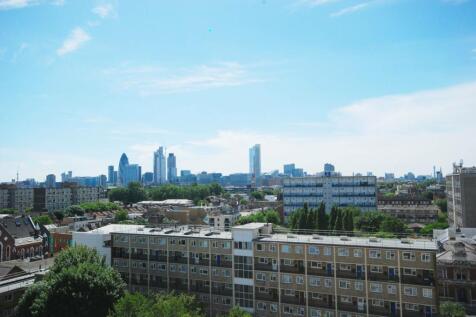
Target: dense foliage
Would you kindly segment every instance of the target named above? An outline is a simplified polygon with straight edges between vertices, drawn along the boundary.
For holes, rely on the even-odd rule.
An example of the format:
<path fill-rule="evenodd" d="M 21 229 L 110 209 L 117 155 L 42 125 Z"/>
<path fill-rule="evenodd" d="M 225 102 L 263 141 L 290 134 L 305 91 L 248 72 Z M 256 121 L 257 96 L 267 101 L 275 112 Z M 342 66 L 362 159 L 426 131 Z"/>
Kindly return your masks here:
<path fill-rule="evenodd" d="M 362 213 L 355 220 L 356 228 L 362 232 L 375 233 L 379 232 L 384 233 L 405 233 L 407 230 L 407 225 L 397 218 L 378 211 L 370 211 Z"/>
<path fill-rule="evenodd" d="M 72 247 L 60 253 L 49 273 L 45 276 L 44 280 L 27 289 L 17 307 L 17 317 L 58 317 L 63 316 L 80 317 L 84 316 L 93 317 L 105 317 L 115 302 L 121 298 L 124 293 L 125 286 L 119 274 L 112 268 L 106 265 L 103 258 L 94 250 L 83 247 Z"/>
<path fill-rule="evenodd" d="M 14 214 L 16 213 L 16 209 L 12 208 L 0 208 L 0 214 Z"/>
<path fill-rule="evenodd" d="M 53 222 L 51 218 L 47 215 L 41 215 L 33 218 L 33 220 L 34 222 L 39 224 L 44 225 L 52 224 Z"/>
<path fill-rule="evenodd" d="M 301 208 L 292 213 L 289 219 L 289 224 L 290 228 L 295 229 L 320 230 L 321 231 L 354 231 L 354 213 L 359 212 L 358 209 L 350 208 L 339 208 L 334 206 L 331 210 L 330 215 L 326 214 L 324 203 L 321 203 L 318 208 L 309 209 L 308 205 L 306 204 Z"/>
<path fill-rule="evenodd" d="M 115 217 L 114 221 L 117 223 L 119 223 L 128 220 L 128 215 L 127 211 L 123 210 L 122 210 L 115 212 Z"/>
<path fill-rule="evenodd" d="M 67 208 L 66 207 L 65 214 L 68 216 L 83 216 L 85 212 L 85 211 L 81 206 L 77 205 L 73 205 Z"/>
<path fill-rule="evenodd" d="M 438 199 L 433 201 L 434 204 L 439 207 L 440 211 L 446 213 L 447 211 L 447 199 Z"/>
<path fill-rule="evenodd" d="M 204 200 L 210 196 L 218 196 L 224 193 L 224 189 L 218 184 L 214 183 L 207 185 L 201 185 L 193 184 L 195 185 L 182 186 L 170 184 L 162 185 L 157 187 L 153 187 L 148 190 L 148 195 L 151 200 L 181 199 L 187 199 L 191 200 L 196 204 L 200 201 Z"/>
<path fill-rule="evenodd" d="M 115 188 L 109 191 L 109 201 L 119 201 L 126 205 L 132 204 L 141 201 L 146 200 L 148 197 L 146 192 L 140 183 L 136 182 L 129 183 L 127 188 Z"/>
<path fill-rule="evenodd" d="M 88 203 L 83 203 L 79 205 L 86 212 L 93 212 L 110 211 L 119 210 L 120 206 L 112 202 L 90 202 Z"/>
<path fill-rule="evenodd" d="M 443 317 L 465 317 L 466 315 L 464 307 L 461 304 L 453 302 L 443 302 L 440 306 L 440 315 Z"/>
<path fill-rule="evenodd" d="M 280 224 L 281 222 L 278 212 L 272 209 L 267 209 L 267 210 L 259 212 L 245 216 L 240 217 L 237 221 L 238 222 L 235 223 L 240 225 L 255 222 L 267 223 Z"/>
<path fill-rule="evenodd" d="M 440 213 L 436 222 L 431 223 L 426 225 L 420 231 L 420 233 L 426 235 L 430 235 L 432 234 L 434 229 L 445 229 L 449 227 L 449 225 L 447 219 L 447 213 Z"/>

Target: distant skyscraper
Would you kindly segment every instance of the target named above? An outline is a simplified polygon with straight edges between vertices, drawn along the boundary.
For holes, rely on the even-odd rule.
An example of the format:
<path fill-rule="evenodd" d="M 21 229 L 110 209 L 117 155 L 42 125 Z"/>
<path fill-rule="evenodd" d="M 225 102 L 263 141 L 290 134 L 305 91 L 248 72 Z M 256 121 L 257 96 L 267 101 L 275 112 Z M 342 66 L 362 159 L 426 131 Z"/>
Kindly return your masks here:
<path fill-rule="evenodd" d="M 114 167 L 115 166 L 111 165 L 109 166 L 108 167 L 108 180 L 109 184 L 114 185 L 115 183 L 114 175 L 115 175 L 114 171 Z"/>
<path fill-rule="evenodd" d="M 252 181 L 255 185 L 259 185 L 259 179 L 261 175 L 261 153 L 260 146 L 258 143 L 249 149 L 249 172 L 251 175 Z"/>
<path fill-rule="evenodd" d="M 151 172 L 147 172 L 142 175 L 142 183 L 145 185 L 149 185 L 153 184 L 154 180 L 154 174 Z"/>
<path fill-rule="evenodd" d="M 329 176 L 330 176 L 335 172 L 335 168 L 334 165 L 333 165 L 329 163 L 325 163 L 324 166 L 324 175 Z"/>
<path fill-rule="evenodd" d="M 166 161 L 164 151 L 164 149 L 161 145 L 158 150 L 154 152 L 154 167 L 153 165 L 154 172 L 153 170 L 154 176 L 154 183 L 157 184 L 164 184 L 166 181 Z"/>
<path fill-rule="evenodd" d="M 141 166 L 140 166 L 136 164 L 130 164 L 125 167 L 123 175 L 123 181 L 120 185 L 127 186 L 129 183 L 134 182 L 141 182 L 141 178 L 142 174 L 141 170 Z"/>
<path fill-rule="evenodd" d="M 167 178 L 170 183 L 175 183 L 177 180 L 177 176 L 176 159 L 175 155 L 173 153 L 169 153 L 167 160 Z"/>
<path fill-rule="evenodd" d="M 127 185 L 127 183 L 125 181 L 125 176 L 126 170 L 129 165 L 129 161 L 127 156 L 124 152 L 121 156 L 119 163 L 118 170 L 118 183 L 121 185 Z"/>
<path fill-rule="evenodd" d="M 292 164 L 285 164 L 283 168 L 283 171 L 284 175 L 290 176 L 294 176 L 293 175 L 295 168 L 296 168 L 294 163 L 290 163 Z"/>
<path fill-rule="evenodd" d="M 448 218 L 450 226 L 457 228 L 476 228 L 476 167 L 464 167 L 462 162 L 458 165 L 453 163 L 453 173 L 446 176 L 446 190 L 448 206 Z"/>
<path fill-rule="evenodd" d="M 56 185 L 56 176 L 54 174 L 50 174 L 46 176 L 45 186 L 50 188 L 51 187 L 55 187 Z"/>

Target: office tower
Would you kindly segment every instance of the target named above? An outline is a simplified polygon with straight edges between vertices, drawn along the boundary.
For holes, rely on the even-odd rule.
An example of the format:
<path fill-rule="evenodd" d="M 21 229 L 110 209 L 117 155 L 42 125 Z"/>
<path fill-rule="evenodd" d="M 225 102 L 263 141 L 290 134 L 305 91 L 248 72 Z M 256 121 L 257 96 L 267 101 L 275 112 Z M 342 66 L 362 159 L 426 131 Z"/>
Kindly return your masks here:
<path fill-rule="evenodd" d="M 252 182 L 255 186 L 259 186 L 259 181 L 261 174 L 261 149 L 259 144 L 255 145 L 249 149 L 249 174 L 250 172 L 252 178 Z"/>
<path fill-rule="evenodd" d="M 177 172 L 176 161 L 176 157 L 173 153 L 169 153 L 167 160 L 167 179 L 169 183 L 173 183 L 177 182 Z"/>
<path fill-rule="evenodd" d="M 290 163 L 292 164 L 285 164 L 283 167 L 283 174 L 287 176 L 293 176 L 293 175 L 295 168 L 296 168 L 294 163 Z"/>
<path fill-rule="evenodd" d="M 476 167 L 462 167 L 462 161 L 459 165 L 453 164 L 453 173 L 446 176 L 446 188 L 448 207 L 448 218 L 450 226 L 458 228 L 476 228 Z"/>
<path fill-rule="evenodd" d="M 125 179 L 124 178 L 126 171 L 127 166 L 129 165 L 129 161 L 127 156 L 124 152 L 121 156 L 118 167 L 118 184 L 123 186 L 126 185 Z"/>
<path fill-rule="evenodd" d="M 141 168 L 142 167 L 137 164 L 130 164 L 125 167 L 123 175 L 123 181 L 122 186 L 127 186 L 132 182 L 141 182 L 141 178 L 142 174 Z"/>
<path fill-rule="evenodd" d="M 142 183 L 145 185 L 150 185 L 154 183 L 154 174 L 151 172 L 147 172 L 142 175 Z"/>
<path fill-rule="evenodd" d="M 157 184 L 164 184 L 166 181 L 166 163 L 164 149 L 161 145 L 158 150 L 154 152 L 154 183 Z"/>
<path fill-rule="evenodd" d="M 115 166 L 111 165 L 109 166 L 108 167 L 108 183 L 112 185 L 116 184 L 115 183 L 114 176 L 115 173 L 114 172 L 114 167 Z"/>
<path fill-rule="evenodd" d="M 55 187 L 56 185 L 56 176 L 54 174 L 50 174 L 46 176 L 45 187 Z"/>
<path fill-rule="evenodd" d="M 251 223 L 232 227 L 230 231 L 213 230 L 195 227 L 166 227 L 161 229 L 142 226 L 111 225 L 88 232 L 73 232 L 74 244 L 95 247 L 120 274 L 131 292 L 154 293 L 172 291 L 187 293 L 196 296 L 208 316 L 224 315 L 235 305 L 247 310 L 254 316 L 353 317 L 358 316 L 387 317 L 399 317 L 436 316 L 438 312 L 438 297 L 435 280 L 437 246 L 435 241 L 420 239 L 379 239 L 375 238 L 281 234 L 273 232 L 272 224 Z"/>
<path fill-rule="evenodd" d="M 310 208 L 315 208 L 319 206 L 321 202 L 325 203 L 327 213 L 334 205 L 343 207 L 348 206 L 354 206 L 359 208 L 363 211 L 376 210 L 377 206 L 377 190 L 376 188 L 377 180 L 375 176 L 341 176 L 333 174 L 335 176 L 315 176 L 288 178 L 283 179 L 283 192 L 284 214 L 287 217 L 295 210 L 303 207 L 304 203 L 308 204 Z"/>
<path fill-rule="evenodd" d="M 324 175 L 326 176 L 330 176 L 334 174 L 335 170 L 335 169 L 334 165 L 333 165 L 329 163 L 325 163 L 324 166 Z"/>

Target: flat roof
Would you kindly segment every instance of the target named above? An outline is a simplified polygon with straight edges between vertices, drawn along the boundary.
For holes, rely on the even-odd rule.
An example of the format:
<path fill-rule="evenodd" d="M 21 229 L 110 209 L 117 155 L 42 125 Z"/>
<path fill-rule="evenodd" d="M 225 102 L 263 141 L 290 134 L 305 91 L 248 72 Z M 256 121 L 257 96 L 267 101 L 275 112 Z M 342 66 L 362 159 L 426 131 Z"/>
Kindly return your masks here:
<path fill-rule="evenodd" d="M 252 222 L 254 223 L 249 223 L 242 225 L 233 226 L 232 229 L 259 229 L 268 224 L 266 223 L 260 223 Z"/>
<path fill-rule="evenodd" d="M 400 239 L 380 238 L 358 237 L 325 236 L 317 235 L 307 235 L 285 234 L 272 234 L 270 235 L 264 235 L 258 240 L 266 242 L 277 242 L 300 243 L 345 246 L 355 246 L 388 248 L 411 249 L 434 250 L 438 250 L 436 242 L 431 240 L 423 239 Z"/>

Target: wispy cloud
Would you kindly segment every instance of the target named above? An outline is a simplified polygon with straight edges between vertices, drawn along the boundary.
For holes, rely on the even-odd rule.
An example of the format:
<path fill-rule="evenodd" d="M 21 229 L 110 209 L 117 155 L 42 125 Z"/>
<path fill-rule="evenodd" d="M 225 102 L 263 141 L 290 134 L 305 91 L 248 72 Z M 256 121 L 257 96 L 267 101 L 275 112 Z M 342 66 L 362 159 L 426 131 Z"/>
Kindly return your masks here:
<path fill-rule="evenodd" d="M 123 67 L 106 70 L 105 73 L 112 76 L 117 80 L 121 89 L 134 91 L 143 96 L 159 94 L 167 94 L 202 90 L 221 87 L 238 86 L 260 81 L 258 78 L 252 77 L 247 66 L 234 62 L 227 62 L 210 65 L 202 65 L 193 67 L 186 69 L 171 70 L 158 66 L 152 65 L 136 67 Z"/>
<path fill-rule="evenodd" d="M 112 4 L 108 3 L 104 4 L 101 4 L 97 6 L 92 9 L 92 12 L 102 18 L 105 18 L 109 16 L 114 12 L 114 8 Z"/>
<path fill-rule="evenodd" d="M 303 5 L 311 7 L 314 7 L 328 4 L 342 1 L 340 0 L 299 0 L 295 3 L 298 5 Z"/>
<path fill-rule="evenodd" d="M 7 10 L 23 8 L 36 3 L 38 2 L 34 0 L 0 0 L 0 10 Z"/>
<path fill-rule="evenodd" d="M 476 164 L 476 143 L 468 141 L 468 137 L 476 134 L 476 127 L 472 119 L 476 116 L 476 82 L 468 83 L 444 88 L 399 95 L 392 95 L 363 100 L 342 107 L 330 113 L 328 118 L 322 122 L 316 122 L 316 126 L 331 127 L 320 129 L 306 129 L 304 133 L 267 133 L 245 130 L 221 130 L 208 137 L 178 144 L 173 150 L 180 160 L 180 167 L 190 169 L 196 172 L 204 170 L 228 173 L 247 170 L 247 150 L 251 144 L 262 143 L 263 170 L 281 169 L 283 163 L 293 162 L 313 173 L 321 170 L 321 165 L 327 161 L 334 162 L 344 174 L 372 171 L 380 175 L 389 170 L 399 174 L 412 170 L 418 173 L 431 172 L 432 165 L 441 166 L 448 171 L 452 162 L 464 158 L 470 166 Z M 133 146 L 132 155 L 143 158 L 142 164 L 150 164 L 151 151 L 159 145 L 146 143 Z"/>
<path fill-rule="evenodd" d="M 369 2 L 364 2 L 360 3 L 347 7 L 344 8 L 330 14 L 331 17 L 337 17 L 345 15 L 354 13 L 362 10 L 368 7 L 372 4 L 376 2 L 374 1 L 367 1 Z"/>
<path fill-rule="evenodd" d="M 64 41 L 62 45 L 57 51 L 57 55 L 61 56 L 75 51 L 81 47 L 84 43 L 90 40 L 90 36 L 81 28 L 79 27 L 75 27 L 77 28 L 73 29 L 68 38 Z"/>

